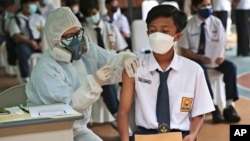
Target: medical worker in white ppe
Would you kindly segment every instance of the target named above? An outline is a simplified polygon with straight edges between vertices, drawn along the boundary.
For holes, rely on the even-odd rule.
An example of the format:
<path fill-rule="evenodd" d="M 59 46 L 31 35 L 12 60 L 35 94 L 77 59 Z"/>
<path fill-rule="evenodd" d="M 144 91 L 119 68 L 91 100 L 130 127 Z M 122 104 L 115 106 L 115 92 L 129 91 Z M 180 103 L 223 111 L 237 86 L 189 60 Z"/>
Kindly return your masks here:
<path fill-rule="evenodd" d="M 44 45 L 48 46 L 48 48 L 41 57 L 33 70 L 30 81 L 27 83 L 26 92 L 28 97 L 27 104 L 28 106 L 58 103 L 65 103 L 71 105 L 73 109 L 83 114 L 83 119 L 74 122 L 74 141 L 97 141 L 102 140 L 90 130 L 87 127 L 87 123 L 89 122 L 92 105 L 99 98 L 102 91 L 101 86 L 107 84 L 121 82 L 121 74 L 123 69 L 126 68 L 128 75 L 132 76 L 137 66 L 137 62 L 135 59 L 135 55 L 131 53 L 125 53 L 115 54 L 99 47 L 95 44 L 91 43 L 84 34 L 84 30 L 78 20 L 68 7 L 61 7 L 53 11 L 48 15 L 44 29 L 43 44 Z"/>

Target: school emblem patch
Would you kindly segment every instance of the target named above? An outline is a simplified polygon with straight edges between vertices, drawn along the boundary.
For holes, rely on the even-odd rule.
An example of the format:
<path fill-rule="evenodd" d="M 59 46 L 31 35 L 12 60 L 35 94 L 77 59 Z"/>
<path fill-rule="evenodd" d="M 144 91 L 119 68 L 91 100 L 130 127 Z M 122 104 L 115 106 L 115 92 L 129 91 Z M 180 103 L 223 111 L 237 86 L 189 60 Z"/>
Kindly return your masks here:
<path fill-rule="evenodd" d="M 189 112 L 191 110 L 193 102 L 193 98 L 183 97 L 182 96 L 181 109 L 180 108 L 181 112 Z"/>

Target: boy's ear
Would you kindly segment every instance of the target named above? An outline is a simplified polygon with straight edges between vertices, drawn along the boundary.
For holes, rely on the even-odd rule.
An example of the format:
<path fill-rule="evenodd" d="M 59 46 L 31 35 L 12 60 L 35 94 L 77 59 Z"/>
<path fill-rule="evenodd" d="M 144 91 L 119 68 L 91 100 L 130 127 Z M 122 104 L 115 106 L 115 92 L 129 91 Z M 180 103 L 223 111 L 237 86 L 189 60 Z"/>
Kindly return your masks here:
<path fill-rule="evenodd" d="M 174 41 L 178 41 L 182 36 L 183 34 L 180 32 L 176 34 L 174 38 Z"/>

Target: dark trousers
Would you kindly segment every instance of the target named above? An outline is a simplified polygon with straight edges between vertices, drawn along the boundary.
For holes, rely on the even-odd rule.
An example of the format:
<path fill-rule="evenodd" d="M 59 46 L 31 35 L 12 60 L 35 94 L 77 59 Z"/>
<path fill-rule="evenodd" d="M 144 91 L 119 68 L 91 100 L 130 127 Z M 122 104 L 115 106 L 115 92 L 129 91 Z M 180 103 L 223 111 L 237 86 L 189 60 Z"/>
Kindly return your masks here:
<path fill-rule="evenodd" d="M 18 61 L 18 64 L 21 75 L 22 78 L 29 77 L 30 72 L 29 63 L 28 65 L 28 60 L 34 51 L 29 45 L 22 43 L 18 43 L 16 47 L 16 53 Z"/>
<path fill-rule="evenodd" d="M 222 23 L 225 30 L 226 32 L 227 26 L 228 12 L 229 11 L 214 11 L 214 15 L 220 19 Z"/>
<path fill-rule="evenodd" d="M 147 129 L 143 127 L 138 127 L 136 131 L 134 132 L 132 136 L 129 137 L 129 141 L 135 141 L 135 134 L 145 134 L 143 135 L 152 134 L 158 134 L 158 130 L 154 129 Z M 183 138 L 189 134 L 189 131 L 182 131 L 174 129 L 169 132 L 182 132 L 182 138 Z"/>
<path fill-rule="evenodd" d="M 117 96 L 117 90 L 115 85 L 114 84 L 112 85 L 108 85 L 102 86 L 103 90 L 102 94 L 101 95 L 103 99 L 103 100 L 106 105 L 108 109 L 111 113 L 113 115 L 117 113 L 118 112 L 119 102 Z"/>
<path fill-rule="evenodd" d="M 235 10 L 235 18 L 237 34 L 237 54 L 238 56 L 242 55 L 245 56 L 249 54 L 250 52 L 249 44 L 250 28 L 250 20 L 249 22 L 250 14 L 250 10 Z"/>
<path fill-rule="evenodd" d="M 223 80 L 225 84 L 226 98 L 226 100 L 233 99 L 234 101 L 239 99 L 238 91 L 237 86 L 237 82 L 236 78 L 237 74 L 237 69 L 235 65 L 231 61 L 227 60 L 226 60 L 218 67 L 214 69 L 224 74 L 223 79 Z M 207 68 L 204 64 L 199 61 L 195 61 L 203 68 L 204 71 L 208 86 L 211 88 L 211 87 L 208 76 L 207 72 Z"/>
<path fill-rule="evenodd" d="M 5 37 L 0 35 L 0 45 L 6 40 Z"/>

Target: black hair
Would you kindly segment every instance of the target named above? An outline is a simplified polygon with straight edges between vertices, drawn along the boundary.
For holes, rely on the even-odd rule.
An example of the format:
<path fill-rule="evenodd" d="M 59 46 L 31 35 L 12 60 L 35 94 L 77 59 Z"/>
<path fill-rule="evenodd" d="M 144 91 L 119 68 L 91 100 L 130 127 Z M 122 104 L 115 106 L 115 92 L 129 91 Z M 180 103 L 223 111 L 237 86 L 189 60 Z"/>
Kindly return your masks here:
<path fill-rule="evenodd" d="M 105 4 L 109 4 L 113 2 L 114 1 L 116 0 L 105 0 Z"/>
<path fill-rule="evenodd" d="M 65 5 L 67 6 L 71 6 L 79 3 L 79 0 L 65 0 Z"/>
<path fill-rule="evenodd" d="M 192 7 L 197 7 L 199 4 L 203 2 L 203 0 L 192 0 Z"/>
<path fill-rule="evenodd" d="M 0 0 L 0 7 L 5 8 L 9 6 L 11 6 L 15 4 L 15 1 L 13 0 Z"/>
<path fill-rule="evenodd" d="M 84 16 L 88 16 L 90 14 L 91 10 L 95 9 L 99 10 L 99 5 L 97 0 L 80 0 L 80 10 L 83 14 Z"/>
<path fill-rule="evenodd" d="M 148 13 L 146 20 L 147 26 L 154 20 L 160 17 L 172 17 L 173 20 L 177 30 L 177 32 L 181 32 L 183 30 L 187 23 L 187 17 L 186 15 L 183 11 L 179 10 L 175 7 L 171 5 L 160 5 L 153 7 Z"/>
<path fill-rule="evenodd" d="M 37 0 L 21 0 L 21 5 L 24 4 L 31 2 L 37 2 Z"/>

